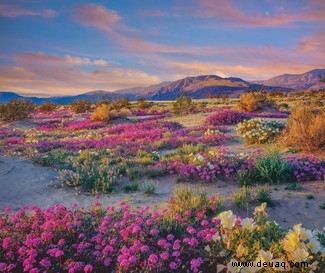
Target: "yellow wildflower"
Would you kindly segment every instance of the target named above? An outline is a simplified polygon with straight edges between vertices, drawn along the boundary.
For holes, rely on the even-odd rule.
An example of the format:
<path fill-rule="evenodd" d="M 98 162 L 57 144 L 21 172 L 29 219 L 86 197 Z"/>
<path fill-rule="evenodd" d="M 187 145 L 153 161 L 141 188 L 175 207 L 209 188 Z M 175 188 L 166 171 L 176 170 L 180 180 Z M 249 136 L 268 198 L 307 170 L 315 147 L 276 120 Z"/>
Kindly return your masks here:
<path fill-rule="evenodd" d="M 284 249 L 288 252 L 293 252 L 296 248 L 297 243 L 299 242 L 299 238 L 297 234 L 298 233 L 293 232 L 289 232 L 285 237 L 283 241 L 283 245 Z"/>
<path fill-rule="evenodd" d="M 321 251 L 321 247 L 320 243 L 315 239 L 313 238 L 311 239 L 310 239 L 306 246 L 309 248 L 312 253 L 319 253 L 317 252 Z"/>
<path fill-rule="evenodd" d="M 292 254 L 291 259 L 295 262 L 299 262 L 306 261 L 308 259 L 309 255 L 308 251 L 304 250 L 306 249 L 301 249 L 299 248 L 295 250 Z"/>
<path fill-rule="evenodd" d="M 272 261 L 273 257 L 273 254 L 269 251 L 260 250 L 258 253 L 259 253 L 257 260 L 257 262 L 261 261 L 262 265 L 264 262 L 268 262 L 267 263 L 271 261 Z"/>
<path fill-rule="evenodd" d="M 244 218 L 241 222 L 242 227 L 249 230 L 252 230 L 256 228 L 256 225 L 253 219 L 251 218 Z"/>
<path fill-rule="evenodd" d="M 225 228 L 232 229 L 230 228 L 234 227 L 236 218 L 232 211 L 229 210 L 221 213 L 220 213 L 218 217 L 221 221 L 221 225 Z"/>
<path fill-rule="evenodd" d="M 265 203 L 263 203 L 259 206 L 255 208 L 254 214 L 258 213 L 262 213 L 266 211 L 265 210 L 267 203 L 263 202 Z"/>

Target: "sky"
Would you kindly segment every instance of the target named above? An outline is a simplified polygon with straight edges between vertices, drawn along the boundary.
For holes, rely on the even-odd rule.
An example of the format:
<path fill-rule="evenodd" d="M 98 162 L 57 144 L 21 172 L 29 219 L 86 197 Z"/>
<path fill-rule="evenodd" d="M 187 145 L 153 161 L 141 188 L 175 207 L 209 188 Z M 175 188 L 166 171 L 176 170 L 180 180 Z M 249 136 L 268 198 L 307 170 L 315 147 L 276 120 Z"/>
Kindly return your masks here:
<path fill-rule="evenodd" d="M 0 91 L 11 91 L 30 96 L 74 95 L 94 90 L 104 90 L 111 91 L 138 86 L 146 86 L 164 81 L 172 81 L 190 76 L 214 74 L 223 77 L 239 77 L 245 80 L 254 80 L 267 79 L 284 73 L 299 74 L 317 68 L 325 68 L 325 0 L 319 0 L 144 0 L 117 0 L 95 1 L 61 0 L 0 0 Z"/>

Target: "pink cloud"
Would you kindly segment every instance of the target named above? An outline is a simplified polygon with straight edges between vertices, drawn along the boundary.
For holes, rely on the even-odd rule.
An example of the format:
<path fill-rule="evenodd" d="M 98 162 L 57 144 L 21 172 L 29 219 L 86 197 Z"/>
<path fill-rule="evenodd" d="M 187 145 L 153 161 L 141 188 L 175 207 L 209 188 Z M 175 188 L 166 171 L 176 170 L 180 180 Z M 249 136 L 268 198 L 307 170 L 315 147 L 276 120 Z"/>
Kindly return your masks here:
<path fill-rule="evenodd" d="M 26 9 L 21 8 L 15 5 L 7 4 L 0 4 L 0 16 L 6 17 L 10 17 L 29 16 L 38 16 L 46 18 L 52 18 L 58 16 L 58 14 L 55 10 L 51 9 L 46 9 L 38 11 Z"/>
<path fill-rule="evenodd" d="M 116 24 L 121 18 L 115 11 L 107 9 L 103 6 L 98 4 L 80 4 L 75 7 L 72 14 L 74 20 L 82 25 L 94 27 L 104 30 L 109 31 L 111 30 L 112 25 Z"/>
<path fill-rule="evenodd" d="M 298 45 L 297 50 L 299 50 L 303 52 L 310 52 L 312 51 L 317 52 L 323 55 L 323 53 L 325 50 L 325 31 L 320 31 L 308 36 L 303 37 L 299 42 Z M 323 57 L 324 62 L 325 64 L 325 57 Z"/>
<path fill-rule="evenodd" d="M 245 80 L 255 80 L 268 79 L 275 76 L 286 73 L 290 73 L 297 74 L 305 72 L 319 67 L 314 65 L 302 64 L 298 65 L 293 63 L 293 65 L 289 64 L 284 65 L 281 63 L 274 62 L 272 63 L 260 65 L 256 64 L 254 65 L 250 64 L 244 65 L 236 65 L 226 64 L 218 62 L 200 62 L 198 61 L 188 62 L 166 61 L 169 68 L 170 78 L 168 79 L 175 79 L 173 80 L 190 76 L 203 75 L 215 74 L 220 76 L 235 77 L 239 77 Z"/>
<path fill-rule="evenodd" d="M 14 56 L 14 60 L 18 63 L 25 65 L 48 66 L 48 65 L 52 66 L 56 66 L 64 64 L 73 66 L 90 65 L 101 66 L 108 65 L 108 62 L 102 59 L 95 60 L 97 59 L 92 60 L 88 58 L 68 55 L 62 56 L 64 57 L 54 54 L 48 54 L 41 52 L 27 52 L 29 53 L 18 54 Z"/>
<path fill-rule="evenodd" d="M 248 14 L 239 8 L 240 7 L 230 0 L 219 1 L 211 0 L 194 0 L 197 4 L 199 8 L 185 8 L 191 10 L 191 14 L 195 16 L 214 17 L 224 20 L 220 24 L 228 24 L 232 26 L 243 27 L 259 27 L 282 26 L 287 26 L 295 22 L 308 21 L 324 21 L 325 16 L 324 11 L 324 2 L 315 0 L 316 1 L 310 1 L 311 5 L 307 6 L 304 10 L 298 13 L 285 13 L 281 12 L 273 15 L 257 13 L 252 13 Z"/>
<path fill-rule="evenodd" d="M 119 89 L 137 86 L 148 85 L 162 82 L 158 76 L 149 74 L 143 71 L 136 69 L 116 67 L 107 65 L 107 61 L 101 59 L 95 60 L 91 60 L 86 58 L 66 56 L 51 55 L 40 52 L 30 52 L 32 53 L 21 54 L 15 57 L 16 65 L 12 66 L 0 66 L 0 90 L 10 90 L 25 93 L 35 93 L 51 95 L 57 95 L 76 94 L 93 90 L 102 89 L 112 91 Z M 96 65 L 97 69 L 87 70 L 82 70 L 80 66 L 84 65 Z"/>

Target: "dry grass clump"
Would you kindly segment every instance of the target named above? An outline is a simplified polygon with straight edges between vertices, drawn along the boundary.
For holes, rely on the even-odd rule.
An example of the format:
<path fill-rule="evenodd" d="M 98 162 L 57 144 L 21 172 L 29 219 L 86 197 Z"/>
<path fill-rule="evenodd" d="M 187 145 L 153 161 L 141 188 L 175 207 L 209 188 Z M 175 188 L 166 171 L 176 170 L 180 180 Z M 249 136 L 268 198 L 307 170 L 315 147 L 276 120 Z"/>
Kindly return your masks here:
<path fill-rule="evenodd" d="M 259 110 L 260 110 L 264 107 L 268 106 L 272 106 L 272 102 L 271 101 L 267 99 L 266 94 L 263 92 L 255 92 L 251 91 L 253 92 L 246 92 L 241 95 L 238 102 L 237 107 L 239 110 L 249 112 L 253 112 Z"/>
<path fill-rule="evenodd" d="M 317 151 L 323 152 L 325 149 L 325 107 L 323 107 L 316 109 L 310 106 L 299 105 L 295 107 L 291 110 L 291 114 L 288 120 L 287 129 L 285 132 L 285 137 L 287 145 L 291 145 L 296 147 L 300 149 L 305 152 L 313 152 Z"/>
<path fill-rule="evenodd" d="M 113 109 L 111 109 L 108 105 L 104 104 L 103 104 L 99 106 L 98 106 L 92 114 L 90 118 L 91 121 L 93 122 L 100 121 L 104 122 L 108 122 L 115 119 L 127 116 L 129 114 L 129 110 L 124 108 L 119 110 Z"/>

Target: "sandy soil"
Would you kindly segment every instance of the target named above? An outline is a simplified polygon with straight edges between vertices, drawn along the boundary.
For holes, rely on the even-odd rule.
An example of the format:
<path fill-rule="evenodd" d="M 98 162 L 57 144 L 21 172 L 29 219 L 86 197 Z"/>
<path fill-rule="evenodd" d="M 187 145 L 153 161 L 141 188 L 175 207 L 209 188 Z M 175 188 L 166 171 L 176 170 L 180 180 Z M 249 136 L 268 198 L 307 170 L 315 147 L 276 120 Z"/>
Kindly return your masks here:
<path fill-rule="evenodd" d="M 54 188 L 50 185 L 53 182 L 57 182 L 58 175 L 53 169 L 34 165 L 30 160 L 24 159 L 4 157 L 0 157 L 0 209 L 9 206 L 15 210 L 25 205 L 29 206 L 36 205 L 40 206 L 44 208 L 59 203 L 66 206 L 70 206 L 74 203 L 78 203 L 81 206 L 89 207 L 94 201 L 94 197 L 86 192 L 77 196 L 74 189 Z M 276 203 L 275 207 L 267 209 L 271 220 L 275 220 L 280 224 L 285 227 L 291 226 L 298 223 L 302 223 L 309 227 L 314 227 L 319 229 L 325 226 L 325 210 L 318 207 L 325 202 L 325 183 L 324 182 L 314 182 L 298 183 L 304 188 L 299 191 L 290 191 L 284 190 L 285 185 L 275 186 L 276 190 L 272 191 L 272 200 Z M 135 206 L 149 206 L 161 209 L 168 197 L 179 185 L 176 181 L 176 177 L 166 176 L 156 180 L 159 184 L 157 194 L 153 196 L 144 196 L 141 192 L 129 193 L 120 193 L 102 196 L 100 200 L 104 206 L 111 205 L 117 205 L 122 201 L 127 202 Z M 217 192 L 228 198 L 238 187 L 234 182 L 218 181 L 217 183 L 209 184 L 190 184 L 196 187 L 200 186 L 205 188 L 210 193 Z M 226 206 L 227 209 L 232 209 L 241 216 L 246 217 L 246 212 L 242 209 L 235 208 L 228 199 Z M 313 199 L 308 200 L 306 195 L 312 195 Z M 128 183 L 124 178 L 121 185 Z M 139 184 L 143 183 L 145 181 L 140 179 Z M 253 209 L 252 207 L 249 212 L 252 213 Z"/>

